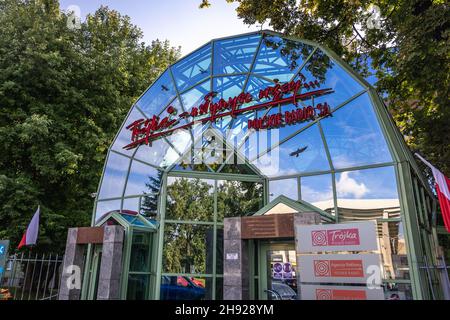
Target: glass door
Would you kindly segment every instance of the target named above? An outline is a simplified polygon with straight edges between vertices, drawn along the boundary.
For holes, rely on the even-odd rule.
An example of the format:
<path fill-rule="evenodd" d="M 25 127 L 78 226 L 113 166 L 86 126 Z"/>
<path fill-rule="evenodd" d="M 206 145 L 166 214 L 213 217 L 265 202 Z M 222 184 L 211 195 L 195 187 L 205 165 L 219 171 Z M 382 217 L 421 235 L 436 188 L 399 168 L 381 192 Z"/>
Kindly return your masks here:
<path fill-rule="evenodd" d="M 89 271 L 89 281 L 88 296 L 88 300 L 97 300 L 98 285 L 98 281 L 100 273 L 101 260 L 102 256 L 102 245 L 94 245 L 93 253 L 92 254 L 92 258 Z"/>
<path fill-rule="evenodd" d="M 297 297 L 296 266 L 296 255 L 294 243 L 288 242 L 284 243 L 260 243 L 259 268 L 259 300 L 295 300 Z"/>

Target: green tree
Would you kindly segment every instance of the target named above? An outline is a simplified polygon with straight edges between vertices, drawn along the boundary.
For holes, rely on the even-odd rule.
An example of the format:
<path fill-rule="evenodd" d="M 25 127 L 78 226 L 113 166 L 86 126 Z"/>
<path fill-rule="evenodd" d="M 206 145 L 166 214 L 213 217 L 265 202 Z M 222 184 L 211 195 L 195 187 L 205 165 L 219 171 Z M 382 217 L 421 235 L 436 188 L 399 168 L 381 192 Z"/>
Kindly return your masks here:
<path fill-rule="evenodd" d="M 213 230 L 212 226 L 207 226 L 191 224 L 182 224 L 166 223 L 164 233 L 165 233 L 164 264 L 168 272 L 194 272 L 205 273 L 206 255 L 206 243 L 208 235 L 207 233 Z M 212 221 L 214 212 L 214 207 L 213 186 L 199 179 L 189 179 L 181 178 L 174 181 L 167 187 L 167 196 L 166 219 L 176 220 L 205 221 Z M 212 256 L 207 258 L 212 260 Z"/>
<path fill-rule="evenodd" d="M 258 211 L 262 207 L 263 201 L 263 189 L 262 185 L 254 182 L 232 181 L 223 181 L 218 187 L 217 195 L 218 199 L 218 209 L 219 218 L 222 219 L 226 217 L 240 216 L 249 215 Z"/>
<path fill-rule="evenodd" d="M 448 2 L 439 0 L 383 0 L 379 1 L 359 0 L 338 0 L 334 1 L 308 0 L 226 0 L 238 4 L 237 14 L 247 25 L 268 25 L 276 31 L 301 38 L 314 40 L 330 48 L 364 76 L 375 75 L 378 80 L 375 87 L 384 98 L 389 110 L 412 150 L 420 152 L 441 169 L 446 175 L 450 177 L 450 136 L 449 79 L 450 75 L 449 44 L 450 11 Z M 209 7 L 209 1 L 200 1 L 200 8 Z"/>
<path fill-rule="evenodd" d="M 179 57 L 179 49 L 171 48 L 168 42 L 155 41 L 149 45 L 142 43 L 142 31 L 131 23 L 129 18 L 105 7 L 100 8 L 83 22 L 80 29 L 68 28 L 67 15 L 61 12 L 57 0 L 0 0 L 0 106 L 0 238 L 11 238 L 14 247 L 20 239 L 38 204 L 42 213 L 38 250 L 63 250 L 68 227 L 89 225 L 93 203 L 90 194 L 96 191 L 107 149 L 131 105 L 150 83 L 171 63 Z"/>
<path fill-rule="evenodd" d="M 141 213 L 147 217 L 152 218 L 156 218 L 157 213 L 159 196 L 163 173 L 162 171 L 158 171 L 158 173 L 156 177 L 149 176 L 149 180 L 146 184 L 147 190 L 148 188 L 149 195 L 143 197 L 142 204 L 142 211 Z"/>

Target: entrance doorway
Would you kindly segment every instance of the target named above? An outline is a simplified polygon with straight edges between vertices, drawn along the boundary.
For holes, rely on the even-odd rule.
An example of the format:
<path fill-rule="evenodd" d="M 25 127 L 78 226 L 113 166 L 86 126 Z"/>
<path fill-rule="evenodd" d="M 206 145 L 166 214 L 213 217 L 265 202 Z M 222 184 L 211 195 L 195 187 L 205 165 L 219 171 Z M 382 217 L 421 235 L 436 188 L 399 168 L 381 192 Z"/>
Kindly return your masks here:
<path fill-rule="evenodd" d="M 259 282 L 259 300 L 294 300 L 297 298 L 296 263 L 296 256 L 295 245 L 293 241 L 287 242 L 278 242 L 274 243 L 266 242 L 261 242 L 259 246 Z"/>
<path fill-rule="evenodd" d="M 97 300 L 98 287 L 98 283 L 100 272 L 101 261 L 102 255 L 102 245 L 96 244 L 94 246 L 93 244 L 92 256 L 91 260 L 92 262 L 89 269 L 89 278 L 88 295 L 88 299 L 91 300 Z"/>

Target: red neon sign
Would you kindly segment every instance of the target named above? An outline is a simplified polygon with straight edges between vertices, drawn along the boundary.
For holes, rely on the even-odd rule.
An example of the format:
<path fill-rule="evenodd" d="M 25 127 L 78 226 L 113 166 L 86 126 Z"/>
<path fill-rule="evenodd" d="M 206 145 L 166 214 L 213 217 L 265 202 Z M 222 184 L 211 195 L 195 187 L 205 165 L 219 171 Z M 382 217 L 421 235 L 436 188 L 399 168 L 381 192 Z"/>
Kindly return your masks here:
<path fill-rule="evenodd" d="M 176 117 L 177 111 L 172 105 L 166 109 L 169 115 L 161 119 L 154 114 L 151 119 L 138 119 L 125 128 L 131 131 L 131 143 L 123 147 L 125 149 L 132 149 L 143 144 L 149 144 L 157 138 L 171 134 L 176 130 L 189 128 L 195 123 L 215 122 L 218 119 L 228 116 L 235 117 L 240 114 L 260 109 L 265 109 L 274 106 L 287 104 L 291 103 L 297 106 L 299 101 L 303 101 L 335 92 L 331 88 L 314 90 L 299 94 L 297 93 L 301 88 L 305 88 L 306 90 L 319 88 L 319 83 L 317 80 L 308 82 L 300 80 L 281 84 L 276 84 L 260 90 L 258 96 L 258 100 L 265 99 L 270 99 L 269 101 L 244 108 L 239 108 L 241 105 L 249 103 L 255 98 L 248 92 L 243 92 L 237 96 L 231 97 L 227 100 L 222 98 L 216 102 L 212 102 L 217 92 L 211 92 L 205 95 L 202 102 L 198 107 L 194 107 L 188 112 L 184 112 Z M 248 121 L 248 129 L 252 128 L 256 130 L 276 128 L 285 125 L 292 125 L 297 123 L 314 119 L 318 117 L 330 116 L 330 108 L 326 102 L 315 106 L 310 106 L 296 109 Z M 180 126 L 175 126 L 182 120 L 190 117 L 194 119 L 190 122 Z M 288 94 L 293 94 L 288 97 L 283 97 Z"/>

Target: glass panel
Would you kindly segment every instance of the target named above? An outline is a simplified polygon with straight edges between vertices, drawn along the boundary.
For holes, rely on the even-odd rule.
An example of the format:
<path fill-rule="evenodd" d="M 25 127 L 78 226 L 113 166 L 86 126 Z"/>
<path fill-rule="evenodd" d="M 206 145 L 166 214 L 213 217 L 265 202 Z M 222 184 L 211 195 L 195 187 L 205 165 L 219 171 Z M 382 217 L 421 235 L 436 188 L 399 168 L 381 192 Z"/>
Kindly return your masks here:
<path fill-rule="evenodd" d="M 378 168 L 354 171 L 349 171 L 336 174 L 336 184 L 338 203 L 339 221 L 347 221 L 364 220 L 380 218 L 398 218 L 400 215 L 400 206 L 398 198 L 396 179 L 395 171 L 393 167 L 382 167 Z"/>
<path fill-rule="evenodd" d="M 122 148 L 130 143 L 131 143 L 131 131 L 125 128 L 129 125 L 135 121 L 140 119 L 144 119 L 145 118 L 143 114 L 138 110 L 134 107 L 129 114 L 123 125 L 123 126 L 116 139 L 116 140 L 112 146 L 112 149 L 130 156 L 134 153 L 134 149 L 130 149 L 128 150 Z"/>
<path fill-rule="evenodd" d="M 210 180 L 191 179 L 181 178 L 175 178 L 169 177 L 168 180 L 167 196 L 166 213 L 166 219 L 174 220 L 207 221 L 213 221 L 214 205 L 214 198 L 213 194 L 214 190 L 214 181 Z"/>
<path fill-rule="evenodd" d="M 121 200 L 111 200 L 109 201 L 99 201 L 97 202 L 96 211 L 96 221 L 101 220 L 102 217 L 109 213 L 113 211 L 115 211 L 119 212 L 121 208 Z"/>
<path fill-rule="evenodd" d="M 271 35 L 264 35 L 261 46 L 253 72 L 264 76 L 271 79 L 277 79 L 281 82 L 286 82 L 291 80 L 303 62 L 310 54 L 314 48 L 311 46 L 300 42 L 296 42 Z"/>
<path fill-rule="evenodd" d="M 176 95 L 176 91 L 169 72 L 167 69 L 151 86 L 136 103 L 135 105 L 146 114 L 149 119 L 154 115 L 158 115 L 168 104 Z"/>
<path fill-rule="evenodd" d="M 181 93 L 181 98 L 184 108 L 187 112 L 191 113 L 193 108 L 199 108 L 200 104 L 204 103 L 204 98 L 211 90 L 211 84 L 209 80 L 197 86 L 182 94 Z M 186 119 L 190 122 L 194 120 L 191 116 Z M 201 119 L 201 116 L 196 116 L 195 120 Z"/>
<path fill-rule="evenodd" d="M 158 192 L 160 185 L 162 176 L 162 172 L 152 167 L 137 161 L 133 161 L 130 171 L 127 183 L 125 195 L 139 195 L 145 193 Z"/>
<path fill-rule="evenodd" d="M 239 181 L 230 181 L 222 180 L 217 181 L 218 185 L 217 194 L 217 220 L 222 222 L 224 217 L 233 217 L 250 215 L 258 211 L 263 205 L 263 186 L 259 183 Z"/>
<path fill-rule="evenodd" d="M 211 299 L 211 293 L 212 287 L 208 285 L 207 279 L 203 278 L 183 276 L 182 274 L 178 276 L 162 276 L 161 282 L 160 293 L 160 300 L 198 300 Z"/>
<path fill-rule="evenodd" d="M 230 98 L 237 96 L 244 91 L 244 86 L 247 76 L 248 75 L 239 76 L 219 77 L 213 79 L 213 91 L 218 93 L 214 100 L 225 99 L 227 102 L 229 97 Z"/>
<path fill-rule="evenodd" d="M 172 71 L 179 91 L 182 91 L 206 78 L 210 76 L 211 62 L 211 44 L 209 43 L 193 53 L 192 53 L 178 62 L 172 67 Z"/>
<path fill-rule="evenodd" d="M 252 112 L 247 112 L 237 116 L 232 122 L 230 132 L 227 133 L 227 141 L 231 144 L 237 147 L 238 146 L 242 143 L 246 133 L 247 133 L 248 129 L 248 121 L 254 119 L 256 113 Z"/>
<path fill-rule="evenodd" d="M 126 177 L 129 167 L 130 158 L 125 157 L 117 154 L 113 152 L 110 152 L 107 161 L 106 168 L 104 172 L 98 199 L 104 199 L 118 197 L 122 197 Z"/>
<path fill-rule="evenodd" d="M 192 137 L 191 133 L 189 129 L 179 129 L 174 131 L 171 135 L 167 136 L 167 140 L 175 147 L 178 152 L 182 154 L 188 150 L 188 149 L 192 144 Z"/>
<path fill-rule="evenodd" d="M 297 178 L 293 178 L 291 179 L 278 180 L 270 181 L 269 183 L 270 201 L 274 200 L 276 198 L 281 195 L 283 195 L 294 200 L 298 200 L 298 183 Z"/>
<path fill-rule="evenodd" d="M 217 229 L 216 250 L 216 274 L 223 274 L 223 258 L 224 238 L 224 234 L 223 227 L 218 227 Z"/>
<path fill-rule="evenodd" d="M 307 125 L 311 123 L 312 120 L 309 119 L 305 121 L 300 121 L 293 124 L 287 124 L 279 129 L 279 140 L 282 140 L 294 134 L 300 130 Z M 308 106 L 312 106 L 312 104 L 310 103 L 300 103 L 299 102 L 298 107 L 293 104 L 289 104 L 281 106 L 281 113 L 286 120 L 286 112 L 292 113 L 294 111 L 301 108 L 307 108 Z"/>
<path fill-rule="evenodd" d="M 137 198 L 125 198 L 123 201 L 123 208 L 122 208 L 121 212 L 129 214 L 137 214 L 139 211 L 139 197 L 135 197 Z"/>
<path fill-rule="evenodd" d="M 274 292 L 272 293 L 268 293 L 269 300 L 295 300 L 297 297 L 296 264 L 296 250 L 271 250 L 267 252 L 267 264 L 270 266 L 268 279 L 268 288 Z"/>
<path fill-rule="evenodd" d="M 331 174 L 327 174 L 323 175 L 302 177 L 301 178 L 301 196 L 302 200 L 306 201 L 319 208 L 330 213 L 335 213 L 334 205 L 332 185 L 332 178 Z"/>
<path fill-rule="evenodd" d="M 222 277 L 218 277 L 217 279 L 216 277 L 216 295 L 215 299 L 218 300 L 223 300 L 223 283 L 224 281 Z"/>
<path fill-rule="evenodd" d="M 386 283 L 382 286 L 384 286 L 384 292 L 386 301 L 387 300 L 412 300 L 413 298 L 411 285 L 410 284 L 402 283 Z"/>
<path fill-rule="evenodd" d="M 275 128 L 270 130 L 253 130 L 245 141 L 241 149 L 242 153 L 247 156 L 248 159 L 255 159 L 257 156 L 273 146 L 279 143 L 280 139 L 280 134 L 284 129 L 279 129 Z M 279 107 L 274 107 L 268 110 L 259 110 L 257 113 L 257 117 L 270 116 L 279 112 Z M 242 133 L 244 134 L 248 131 L 246 130 Z M 241 136 L 242 134 L 238 135 Z"/>
<path fill-rule="evenodd" d="M 248 72 L 255 54 L 260 39 L 260 35 L 253 35 L 249 36 L 215 41 L 214 44 L 214 75 L 235 73 Z"/>
<path fill-rule="evenodd" d="M 127 296 L 127 300 L 146 300 L 148 299 L 148 295 L 149 285 L 150 276 L 145 274 L 130 274 L 128 279 Z"/>
<path fill-rule="evenodd" d="M 150 195 L 142 197 L 141 199 L 141 203 L 140 214 L 146 217 L 151 218 L 156 218 L 157 214 L 158 203 L 159 195 L 157 194 L 153 194 L 155 195 Z"/>
<path fill-rule="evenodd" d="M 295 80 L 301 80 L 307 83 L 318 81 L 319 85 L 319 89 L 332 88 L 334 92 L 314 99 L 314 104 L 322 103 L 326 101 L 331 107 L 333 109 L 353 96 L 364 89 L 350 74 L 328 57 L 325 53 L 318 49 L 307 63 Z M 306 88 L 302 88 L 303 91 Z"/>
<path fill-rule="evenodd" d="M 130 263 L 129 272 L 150 272 L 150 257 L 151 247 L 150 234 L 148 233 L 138 232 L 134 231 L 132 239 L 132 246 L 130 256 Z"/>
<path fill-rule="evenodd" d="M 135 154 L 134 158 L 159 167 L 163 168 L 169 166 L 175 162 L 180 156 L 164 139 L 159 139 L 154 141 L 153 141 L 151 146 L 147 145 L 141 145 Z"/>
<path fill-rule="evenodd" d="M 253 98 L 253 102 L 248 105 L 255 104 L 259 104 L 267 101 L 271 99 L 269 98 L 263 98 L 259 99 L 259 91 L 268 87 L 274 85 L 274 83 L 265 79 L 258 77 L 252 74 L 249 78 L 246 89 L 245 91 L 251 94 Z"/>
<path fill-rule="evenodd" d="M 403 225 L 400 221 L 394 222 L 377 222 L 378 230 L 378 237 L 384 269 L 383 279 L 410 279 L 410 274 L 407 256 L 405 238 L 404 236 Z"/>
<path fill-rule="evenodd" d="M 301 173 L 319 171 L 326 171 L 330 169 L 322 139 L 317 124 L 300 133 L 295 136 L 256 160 L 251 162 L 265 175 L 271 177 L 290 175 Z"/>
<path fill-rule="evenodd" d="M 213 250 L 207 250 L 206 242 L 207 244 L 208 235 L 213 229 L 213 225 L 203 225 L 181 224 L 166 223 L 164 233 L 163 266 L 163 271 L 170 273 L 192 273 L 205 274 L 206 270 L 212 267 L 208 264 L 212 261 Z"/>
<path fill-rule="evenodd" d="M 333 113 L 332 117 L 321 120 L 321 122 L 333 163 L 334 167 L 338 169 L 341 168 L 388 162 L 392 161 L 388 147 L 371 104 L 368 94 L 364 94 L 337 111 Z"/>

